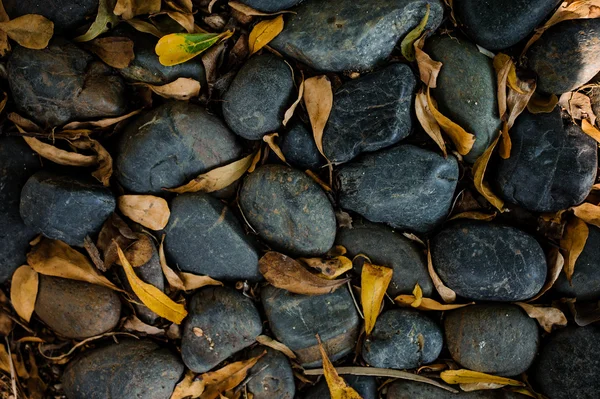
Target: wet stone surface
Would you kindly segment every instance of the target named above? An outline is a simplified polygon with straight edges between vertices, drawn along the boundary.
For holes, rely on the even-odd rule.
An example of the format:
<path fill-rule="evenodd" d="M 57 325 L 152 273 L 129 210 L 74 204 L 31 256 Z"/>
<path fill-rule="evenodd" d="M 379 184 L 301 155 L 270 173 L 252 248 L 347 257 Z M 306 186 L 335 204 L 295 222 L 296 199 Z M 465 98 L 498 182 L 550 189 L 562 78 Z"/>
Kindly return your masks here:
<path fill-rule="evenodd" d="M 455 394 L 443 389 L 427 384 L 411 381 L 398 380 L 389 385 L 387 399 L 412 399 L 417 398 L 454 399 L 526 399 L 528 396 L 500 389 L 490 390 L 485 390 L 470 392 L 462 392 Z"/>
<path fill-rule="evenodd" d="M 377 383 L 375 377 L 351 375 L 341 375 L 349 386 L 350 386 L 357 392 L 358 392 L 363 399 L 377 399 Z M 315 386 L 311 388 L 304 394 L 303 398 L 308 399 L 332 399 L 326 382 L 323 377 Z"/>
<path fill-rule="evenodd" d="M 10 19 L 14 19 L 27 14 L 37 14 L 42 15 L 50 20 L 54 23 L 54 29 L 56 33 L 63 33 L 71 35 L 73 30 L 83 25 L 87 22 L 87 17 L 93 17 L 98 8 L 98 1 L 94 0 L 77 0 L 73 1 L 55 0 L 47 0 L 43 1 L 33 0 L 4 0 L 3 5 Z"/>
<path fill-rule="evenodd" d="M 288 9 L 302 2 L 304 0 L 242 0 L 241 2 L 251 7 L 260 11 L 267 12 L 276 12 Z"/>
<path fill-rule="evenodd" d="M 248 374 L 251 378 L 247 385 L 248 391 L 253 394 L 255 399 L 293 399 L 295 394 L 295 387 L 293 371 L 288 359 L 282 352 L 263 346 L 258 346 L 249 351 L 249 356 L 253 357 L 261 354 L 266 350 L 267 353 L 251 368 Z"/>
<path fill-rule="evenodd" d="M 310 169 L 316 169 L 326 164 L 325 160 L 319 152 L 315 144 L 312 132 L 310 130 L 310 126 L 306 126 L 300 122 L 291 123 L 290 129 L 282 135 L 279 142 L 279 146 L 285 157 L 287 162 L 296 167 L 303 170 Z"/>

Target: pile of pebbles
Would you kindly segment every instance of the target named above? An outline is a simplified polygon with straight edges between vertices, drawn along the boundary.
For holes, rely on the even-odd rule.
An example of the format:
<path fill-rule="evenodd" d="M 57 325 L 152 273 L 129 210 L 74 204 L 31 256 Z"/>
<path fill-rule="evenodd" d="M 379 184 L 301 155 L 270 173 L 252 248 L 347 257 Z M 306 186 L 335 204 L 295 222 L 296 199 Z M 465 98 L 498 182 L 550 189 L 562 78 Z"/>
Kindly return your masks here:
<path fill-rule="evenodd" d="M 492 158 L 486 178 L 510 210 L 489 221 L 449 218 L 463 211 L 493 209 L 474 189 L 469 170 L 497 136 L 502 124 L 498 114 L 496 74 L 491 60 L 480 48 L 518 56 L 535 28 L 541 26 L 558 7 L 560 0 L 453 0 L 453 27 L 447 6 L 440 0 L 241 0 L 246 4 L 269 14 L 293 7 L 294 14 L 285 14 L 285 27 L 266 49 L 237 66 L 224 65 L 210 102 L 206 96 L 187 102 L 155 98 L 152 107 L 118 125 L 114 133 L 97 135 L 115 161 L 110 188 L 94 180 L 87 169 L 61 166 L 38 157 L 5 119 L 0 134 L 0 282 L 9 282 L 15 269 L 25 263 L 30 241 L 40 234 L 82 250 L 87 236 L 96 239 L 104 223 L 118 213 L 116 197 L 125 194 L 149 194 L 166 198 L 172 214 L 163 231 L 148 232 L 159 242 L 164 233 L 167 263 L 184 272 L 209 276 L 225 283 L 186 293 L 188 316 L 174 336 L 104 339 L 82 348 L 66 365 L 42 366 L 43 377 L 61 380 L 48 388 L 51 397 L 168 399 L 187 370 L 201 374 L 233 361 L 268 351 L 250 371 L 244 389 L 256 399 L 330 398 L 324 378 L 313 386 L 295 377 L 295 373 L 322 365 L 315 334 L 319 334 L 333 363 L 414 371 L 422 366 L 449 362 L 459 368 L 519 379 L 526 374 L 533 389 L 551 399 L 597 398 L 600 387 L 600 328 L 595 324 L 579 326 L 568 311 L 568 326 L 547 333 L 514 302 L 527 301 L 538 294 L 549 276 L 548 251 L 559 242 L 536 223 L 539 217 L 583 203 L 597 178 L 597 143 L 559 109 L 538 115 L 524 111 L 511 129 L 512 149 L 510 159 Z M 39 2 L 4 0 L 4 5 L 10 17 L 37 12 L 55 22 L 55 36 L 46 49 L 33 50 L 14 45 L 5 67 L 8 109 L 27 117 L 47 131 L 71 121 L 94 120 L 123 115 L 134 109 L 137 82 L 164 84 L 184 76 L 206 83 L 208 79 L 199 57 L 175 67 L 161 66 L 154 52 L 155 38 L 122 24 L 108 33 L 133 39 L 136 58 L 128 68 L 112 69 L 71 39 L 98 7 L 96 0 Z M 335 245 L 345 246 L 349 258 L 364 253 L 373 263 L 394 269 L 388 297 L 412 293 L 417 282 L 426 298 L 439 298 L 428 269 L 424 240 L 429 240 L 432 264 L 443 283 L 457 294 L 459 302 L 476 304 L 447 312 L 426 312 L 397 306 L 387 300 L 371 335 L 365 338 L 362 319 L 347 285 L 325 295 L 298 295 L 265 283 L 257 263 L 267 249 L 295 257 L 322 257 Z M 41 274 L 31 327 L 56 340 L 81 340 L 123 328 L 120 320 L 134 313 L 146 324 L 162 327 L 170 325 L 139 302 L 131 307 L 118 292 L 99 285 Z M 527 50 L 525 68 L 537 78 L 538 93 L 559 95 L 600 79 L 600 18 L 563 21 L 549 29 Z M 414 100 L 419 81 L 416 65 L 401 59 L 396 44 L 422 20 L 428 5 L 426 53 L 444 64 L 432 93 L 441 112 L 477 137 L 469 154 L 443 156 L 423 131 L 414 114 Z M 309 76 L 326 72 L 334 84 L 333 108 L 323 135 L 323 152 L 333 164 L 333 190 L 327 190 L 304 171 L 308 170 L 328 181 L 327 161 L 318 151 L 305 110 L 299 106 L 292 121 L 284 128 L 283 115 L 297 97 L 298 66 Z M 265 134 L 279 132 L 279 144 L 288 164 L 271 154 L 232 186 L 214 193 L 171 194 L 163 189 L 181 186 L 200 174 L 235 161 L 257 149 Z M 547 304 L 571 297 L 581 304 L 600 301 L 600 229 L 589 225 L 589 235 L 570 284 L 563 273 L 539 303 Z M 386 378 L 345 375 L 345 380 L 365 398 L 527 398 L 508 389 L 453 393 L 415 381 L 397 380 L 378 390 Z M 151 259 L 134 270 L 140 278 L 168 293 L 155 243 Z M 297 355 L 296 361 L 255 341 L 261 333 L 279 340 Z M 132 291 L 123 275 L 111 270 L 105 275 L 127 291 Z M 231 17 L 229 24 L 246 33 L 254 23 Z M 230 18 L 228 5 L 217 1 L 216 12 Z M 594 110 L 600 119 L 600 96 L 592 97 Z M 360 285 L 360 266 L 348 273 Z M 205 11 L 208 1 L 199 0 L 193 6 Z"/>

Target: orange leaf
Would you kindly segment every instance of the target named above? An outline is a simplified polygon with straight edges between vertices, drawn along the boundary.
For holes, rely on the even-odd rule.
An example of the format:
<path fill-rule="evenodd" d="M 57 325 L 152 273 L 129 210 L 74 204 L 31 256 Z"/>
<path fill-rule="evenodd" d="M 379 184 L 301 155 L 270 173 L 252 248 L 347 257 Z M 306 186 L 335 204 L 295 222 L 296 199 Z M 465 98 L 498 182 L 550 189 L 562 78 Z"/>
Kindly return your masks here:
<path fill-rule="evenodd" d="M 319 345 L 319 349 L 321 354 L 325 378 L 330 392 L 331 399 L 362 399 L 362 397 L 351 387 L 347 384 L 343 378 L 339 376 L 336 370 L 329 359 L 319 336 L 317 334 L 317 338 Z"/>
<path fill-rule="evenodd" d="M 365 331 L 368 336 L 374 327 L 382 305 L 383 299 L 393 275 L 393 269 L 385 267 L 374 265 L 368 262 L 365 262 L 362 269 L 361 278 L 361 303 L 363 310 L 365 321 Z"/>

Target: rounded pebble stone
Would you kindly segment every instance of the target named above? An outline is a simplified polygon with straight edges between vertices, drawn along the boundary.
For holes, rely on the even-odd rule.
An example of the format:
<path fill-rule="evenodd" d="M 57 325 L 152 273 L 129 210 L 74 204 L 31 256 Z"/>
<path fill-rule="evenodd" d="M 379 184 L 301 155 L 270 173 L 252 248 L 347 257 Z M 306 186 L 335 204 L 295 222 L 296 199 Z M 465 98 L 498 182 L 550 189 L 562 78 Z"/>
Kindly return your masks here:
<path fill-rule="evenodd" d="M 443 345 L 443 336 L 439 326 L 428 317 L 423 314 L 411 309 L 393 309 L 382 312 L 378 318 L 371 335 L 364 340 L 362 348 L 362 356 L 369 365 L 380 368 L 407 369 L 412 369 L 435 361 L 441 352 Z"/>
<path fill-rule="evenodd" d="M 227 124 L 236 134 L 249 140 L 260 140 L 265 134 L 275 132 L 281 128 L 285 112 L 294 100 L 294 83 L 291 69 L 283 59 L 274 55 L 265 53 L 261 55 L 255 55 L 243 66 L 234 79 L 224 96 L 222 109 L 224 118 Z"/>
<path fill-rule="evenodd" d="M 413 381 L 401 380 L 397 380 L 389 385 L 386 399 L 476 399 L 527 399 L 528 396 L 505 390 L 500 389 L 475 391 L 469 392 L 461 392 L 457 394 L 453 393 L 441 388 L 436 387 L 432 385 Z"/>
<path fill-rule="evenodd" d="M 303 172 L 284 165 L 265 165 L 258 168 L 251 174 L 247 176 L 240 191 L 239 202 L 245 216 L 249 223 L 268 244 L 289 254 L 301 256 L 320 255 L 328 251 L 334 243 L 336 231 L 336 219 L 331 203 L 319 185 Z"/>
<path fill-rule="evenodd" d="M 498 225 L 486 222 L 463 220 L 452 224 L 438 233 L 432 240 L 431 253 L 433 266 L 442 281 L 459 296 L 473 300 L 506 301 L 521 301 L 531 298 L 540 291 L 546 279 L 547 265 L 543 250 L 535 238 L 513 227 Z"/>
<path fill-rule="evenodd" d="M 265 313 L 272 331 L 276 338 L 294 351 L 303 367 L 317 367 L 321 365 L 321 356 L 315 335 L 319 334 L 331 361 L 336 361 L 352 351 L 358 337 L 360 321 L 352 298 L 347 288 L 343 287 L 329 294 L 311 296 L 295 294 L 272 286 L 268 286 L 262 289 L 261 298 Z"/>
<path fill-rule="evenodd" d="M 290 8 L 304 0 L 242 0 L 241 2 L 257 10 L 269 13 L 279 12 Z"/>
<path fill-rule="evenodd" d="M 70 245 L 82 246 L 86 236 L 95 234 L 100 230 L 104 222 L 113 212 L 116 206 L 115 198 L 109 189 L 88 178 L 82 178 L 56 174 L 43 170 L 34 174 L 28 179 L 21 192 L 20 213 L 24 223 L 49 238 L 63 241 Z"/>
<path fill-rule="evenodd" d="M 419 233 L 427 233 L 440 224 L 448 215 L 459 176 L 458 161 L 452 156 L 445 158 L 437 153 L 411 145 L 399 145 L 374 153 L 364 154 L 351 162 L 343 165 L 338 169 L 339 188 L 339 203 L 342 208 L 356 212 L 372 222 L 383 222 L 397 229 L 413 231 Z"/>
<path fill-rule="evenodd" d="M 242 294 L 230 288 L 222 287 L 206 287 L 199 290 L 190 300 L 188 310 L 189 314 L 183 327 L 181 350 L 183 360 L 187 367 L 196 373 L 205 373 L 233 354 L 253 344 L 256 338 L 262 332 L 262 324 L 260 316 L 253 302 Z"/>
<path fill-rule="evenodd" d="M 325 160 L 319 152 L 314 140 L 313 135 L 301 122 L 294 122 L 291 126 L 289 131 L 282 135 L 279 146 L 287 161 L 294 166 L 303 170 L 310 169 L 317 169 L 323 165 Z"/>
<path fill-rule="evenodd" d="M 190 180 L 209 170 L 232 162 L 240 157 L 242 149 L 233 133 L 216 117 L 210 114 L 200 106 L 181 101 L 171 101 L 141 115 L 127 126 L 120 140 L 115 161 L 115 174 L 120 184 L 130 191 L 138 193 L 161 193 L 163 188 L 174 188 L 185 184 Z"/>
<path fill-rule="evenodd" d="M 67 399 L 105 399 L 109 398 L 120 399 L 169 399 L 176 385 L 184 371 L 184 366 L 179 358 L 168 349 L 160 346 L 149 340 L 137 340 L 125 339 L 118 343 L 112 343 L 107 346 L 87 351 L 69 363 L 61 380 Z"/>
<path fill-rule="evenodd" d="M 248 391 L 253 394 L 253 399 L 293 399 L 295 395 L 295 386 L 293 370 L 287 357 L 281 352 L 271 348 L 263 346 L 258 346 L 249 351 L 249 357 L 258 356 L 266 350 L 266 354 L 251 368 L 248 374 L 250 378 L 247 384 Z"/>
<path fill-rule="evenodd" d="M 519 306 L 506 304 L 495 304 L 493 305 L 473 305 L 450 311 L 446 315 L 444 322 L 444 330 L 448 349 L 453 359 L 464 367 L 471 370 L 503 376 L 514 376 L 524 372 L 531 366 L 538 349 L 539 339 L 538 326 L 536 320 L 529 317 Z"/>
<path fill-rule="evenodd" d="M 336 240 L 336 245 L 342 245 L 347 249 L 349 258 L 364 253 L 375 264 L 393 268 L 393 276 L 387 291 L 388 295 L 393 298 L 401 294 L 411 294 L 417 282 L 420 286 L 425 297 L 431 297 L 433 290 L 433 284 L 427 270 L 427 265 L 423 251 L 414 242 L 395 232 L 387 226 L 375 224 L 361 220 L 352 222 L 352 228 L 339 228 Z M 361 269 L 357 269 L 356 273 L 361 273 Z"/>
<path fill-rule="evenodd" d="M 3 5 L 7 13 L 11 20 L 24 15 L 31 14 L 36 14 L 41 15 L 52 21 L 54 25 L 54 33 L 62 33 L 71 34 L 77 28 L 83 25 L 87 22 L 87 17 L 94 16 L 98 8 L 98 0 L 78 0 L 74 1 L 54 0 L 47 0 L 43 1 L 35 0 L 3 0 Z"/>
<path fill-rule="evenodd" d="M 509 159 L 498 159 L 494 174 L 495 185 L 499 194 L 507 201 L 534 212 L 555 212 L 569 208 L 582 202 L 589 193 L 595 181 L 598 161 L 596 141 L 582 131 L 580 127 L 570 123 L 564 129 L 558 106 L 553 113 L 532 114 L 526 111 L 518 117 L 511 131 L 512 150 Z"/>
<path fill-rule="evenodd" d="M 600 328 L 596 325 L 591 325 L 584 327 L 569 327 L 553 332 L 543 344 L 537 361 L 530 371 L 533 381 L 542 393 L 553 399 L 596 399 L 600 390 L 600 351 Z"/>
<path fill-rule="evenodd" d="M 112 290 L 102 286 L 80 281 L 48 276 L 39 274 L 39 287 L 35 307 L 35 313 L 48 327 L 61 336 L 72 339 L 83 339 L 102 334 L 114 328 L 119 321 L 121 310 L 121 303 L 118 295 Z"/>
<path fill-rule="evenodd" d="M 537 89 L 544 92 L 559 94 L 571 91 L 586 83 L 600 71 L 600 19 L 575 19 L 561 22 L 549 28 L 528 50 L 529 67 L 538 74 Z"/>
<path fill-rule="evenodd" d="M 262 278 L 258 268 L 258 255 L 253 243 L 232 211 L 218 199 L 202 193 L 190 193 L 177 196 L 171 203 L 171 215 L 166 229 L 165 248 L 167 256 L 183 271 L 206 275 L 221 280 L 258 280 Z"/>
<path fill-rule="evenodd" d="M 354 389 L 360 395 L 362 399 L 377 399 L 377 383 L 375 377 L 352 375 L 341 375 L 348 385 Z M 302 397 L 306 399 L 331 399 L 330 392 L 325 378 L 322 378 L 316 385 L 308 389 Z"/>

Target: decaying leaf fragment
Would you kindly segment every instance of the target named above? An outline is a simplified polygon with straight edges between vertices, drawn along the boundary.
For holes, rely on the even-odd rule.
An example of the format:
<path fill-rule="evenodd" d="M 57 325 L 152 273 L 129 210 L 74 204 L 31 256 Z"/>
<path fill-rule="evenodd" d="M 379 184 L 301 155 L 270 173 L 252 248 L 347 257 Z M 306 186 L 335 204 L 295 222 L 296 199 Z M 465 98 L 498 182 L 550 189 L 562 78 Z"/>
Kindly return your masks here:
<path fill-rule="evenodd" d="M 563 312 L 557 308 L 549 306 L 543 306 L 527 304 L 528 303 L 517 302 L 515 304 L 522 308 L 527 313 L 529 317 L 536 319 L 540 325 L 546 332 L 551 333 L 554 326 L 564 326 L 567 324 L 567 320 Z"/>
<path fill-rule="evenodd" d="M 161 6 L 161 0 L 117 0 L 114 10 L 114 15 L 121 16 L 124 20 L 128 20 L 138 15 L 149 14 L 154 14 L 160 12 Z"/>
<path fill-rule="evenodd" d="M 549 97 L 545 97 L 535 92 L 530 99 L 527 105 L 528 111 L 533 114 L 546 113 L 552 112 L 558 103 L 558 97 L 554 94 L 550 95 Z"/>
<path fill-rule="evenodd" d="M 312 77 L 305 80 L 304 93 L 304 101 L 311 124 L 315 143 L 320 153 L 325 157 L 322 141 L 323 137 L 324 129 L 328 120 L 333 104 L 333 94 L 330 80 L 326 75 Z"/>
<path fill-rule="evenodd" d="M 453 303 L 456 299 L 456 293 L 445 285 L 437 274 L 433 266 L 429 241 L 427 243 L 427 254 L 428 272 L 436 290 L 442 299 L 447 303 Z"/>
<path fill-rule="evenodd" d="M 267 346 L 271 348 L 279 351 L 285 354 L 289 358 L 296 359 L 296 356 L 292 350 L 282 343 L 269 337 L 265 335 L 259 335 L 255 340 L 262 345 Z"/>
<path fill-rule="evenodd" d="M 419 71 L 421 81 L 429 88 L 437 88 L 437 78 L 443 65 L 441 62 L 433 60 L 423 49 L 426 36 L 424 33 L 419 40 L 414 43 L 415 55 Z"/>
<path fill-rule="evenodd" d="M 86 42 L 93 39 L 117 25 L 119 22 L 119 18 L 114 14 L 112 9 L 109 9 L 110 0 L 99 0 L 99 5 L 97 15 L 94 21 L 86 33 L 73 39 L 79 42 Z"/>
<path fill-rule="evenodd" d="M 410 295 L 403 294 L 396 297 L 394 301 L 401 306 L 411 306 L 423 311 L 445 311 L 452 310 L 468 306 L 474 304 L 474 302 L 469 303 L 465 304 L 442 304 L 434 300 L 429 298 L 421 297 L 419 302 L 417 302 L 417 298 L 414 294 Z"/>
<path fill-rule="evenodd" d="M 25 265 L 19 267 L 14 273 L 12 277 L 10 295 L 12 305 L 18 315 L 24 320 L 29 322 L 34 309 L 38 291 L 39 281 L 39 277 L 37 272 L 33 270 L 30 266 Z"/>
<path fill-rule="evenodd" d="M 150 335 L 165 335 L 165 330 L 147 324 L 143 322 L 137 317 L 134 315 L 130 315 L 125 321 L 123 325 L 123 329 L 130 331 L 138 332 Z"/>
<path fill-rule="evenodd" d="M 60 149 L 50 144 L 45 143 L 33 137 L 22 136 L 23 138 L 33 151 L 34 151 L 44 158 L 45 158 L 60 165 L 71 166 L 89 167 L 96 164 L 96 157 L 92 155 L 86 155 Z"/>
<path fill-rule="evenodd" d="M 283 15 L 279 15 L 273 19 L 262 21 L 255 25 L 249 35 L 248 43 L 250 52 L 251 55 L 257 52 L 273 40 L 277 36 L 280 34 L 284 26 Z"/>
<path fill-rule="evenodd" d="M 583 119 L 582 122 L 582 130 L 588 135 L 598 142 L 600 143 L 600 130 L 599 130 L 592 125 L 587 119 Z"/>
<path fill-rule="evenodd" d="M 162 198 L 150 195 L 124 195 L 119 197 L 117 202 L 119 210 L 126 216 L 133 221 L 152 230 L 161 230 L 165 228 L 169 220 L 170 212 L 167 201 Z"/>
<path fill-rule="evenodd" d="M 361 278 L 361 303 L 364 315 L 365 323 L 365 331 L 368 336 L 373 329 L 380 311 L 385 294 L 393 275 L 393 269 L 381 266 L 374 265 L 368 262 L 365 262 L 362 269 Z"/>
<path fill-rule="evenodd" d="M 353 388 L 348 385 L 342 377 L 341 378 L 329 359 L 318 334 L 317 338 L 322 359 L 324 374 L 330 393 L 331 399 L 363 399 Z"/>
<path fill-rule="evenodd" d="M 201 394 L 200 399 L 216 399 L 220 397 L 221 393 L 225 392 L 234 388 L 240 384 L 245 379 L 248 372 L 266 353 L 266 350 L 263 353 L 250 359 L 236 362 L 229 364 L 218 370 L 202 374 L 200 377 L 205 386 L 205 390 Z"/>
<path fill-rule="evenodd" d="M 91 51 L 99 57 L 102 61 L 108 65 L 118 69 L 128 67 L 135 57 L 134 50 L 134 44 L 131 39 L 124 37 L 117 37 L 114 36 L 110 37 L 97 38 L 91 41 L 88 46 Z"/>
<path fill-rule="evenodd" d="M 481 194 L 494 206 L 501 212 L 503 212 L 504 201 L 503 201 L 496 195 L 492 191 L 488 182 L 484 181 L 485 172 L 490 159 L 495 148 L 501 136 L 498 136 L 492 143 L 476 161 L 473 166 L 472 170 L 475 188 Z"/>
<path fill-rule="evenodd" d="M 228 4 L 231 8 L 247 16 L 272 16 L 285 13 L 290 13 L 295 14 L 295 12 L 291 11 L 284 10 L 273 13 L 267 13 L 256 10 L 247 5 L 242 3 L 238 1 L 229 1 Z"/>
<path fill-rule="evenodd" d="M 234 33 L 231 31 L 227 31 L 219 34 L 213 33 L 174 33 L 163 36 L 158 42 L 155 48 L 155 52 L 159 57 L 159 62 L 165 66 L 173 66 L 187 61 L 206 51 L 215 44 L 230 37 Z"/>
<path fill-rule="evenodd" d="M 263 136 L 263 140 L 269 147 L 277 156 L 281 161 L 287 163 L 285 156 L 278 145 L 275 141 L 275 139 L 280 136 L 279 135 L 278 133 L 272 133 Z"/>
<path fill-rule="evenodd" d="M 565 259 L 564 266 L 564 271 L 568 281 L 571 281 L 574 271 L 577 259 L 583 250 L 585 246 L 589 233 L 589 229 L 587 225 L 583 220 L 576 216 L 573 216 L 568 222 L 564 230 L 563 236 L 560 242 L 560 246 Z"/>
<path fill-rule="evenodd" d="M 484 383 L 498 384 L 499 387 L 508 385 L 515 386 L 525 386 L 524 383 L 516 380 L 492 375 L 484 373 L 463 369 L 457 370 L 449 370 L 441 372 L 440 376 L 442 380 L 449 384 L 461 384 Z"/>
<path fill-rule="evenodd" d="M 422 34 L 428 21 L 430 13 L 430 6 L 427 2 L 426 7 L 426 12 L 419 24 L 405 36 L 401 43 L 401 52 L 404 57 L 410 62 L 415 61 L 415 53 L 414 44 L 419 38 Z"/>
<path fill-rule="evenodd" d="M 578 120 L 587 119 L 593 126 L 596 122 L 596 117 L 593 111 L 590 98 L 586 95 L 580 92 L 574 91 L 576 92 L 568 92 L 561 95 L 559 99 L 559 105 L 566 110 L 572 119 Z"/>
<path fill-rule="evenodd" d="M 328 279 L 335 279 L 353 268 L 353 264 L 351 260 L 345 256 L 340 255 L 332 258 L 300 258 L 298 260 L 306 264 L 306 265 L 319 271 L 319 276 Z"/>
<path fill-rule="evenodd" d="M 183 101 L 187 101 L 191 98 L 196 97 L 200 94 L 201 84 L 196 79 L 180 77 L 174 81 L 163 85 L 154 85 L 146 83 L 137 83 L 135 84 L 147 87 L 158 95 L 164 98 L 169 98 Z"/>
<path fill-rule="evenodd" d="M 415 113 L 423 129 L 433 140 L 441 150 L 445 157 L 447 153 L 445 142 L 443 136 L 442 136 L 440 127 L 433 115 L 430 108 L 429 108 L 427 96 L 423 90 L 421 90 L 416 94 L 415 101 Z"/>
<path fill-rule="evenodd" d="M 12 39 L 22 46 L 31 49 L 43 49 L 47 46 L 54 33 L 54 23 L 41 15 L 33 14 L 27 14 L 8 21 L 0 22 L 0 30 L 6 33 Z"/>
<path fill-rule="evenodd" d="M 436 121 L 452 141 L 461 155 L 465 155 L 469 153 L 472 148 L 475 141 L 475 136 L 472 134 L 467 132 L 460 126 L 439 112 L 434 105 L 431 99 L 429 86 L 426 91 L 428 108 Z"/>

